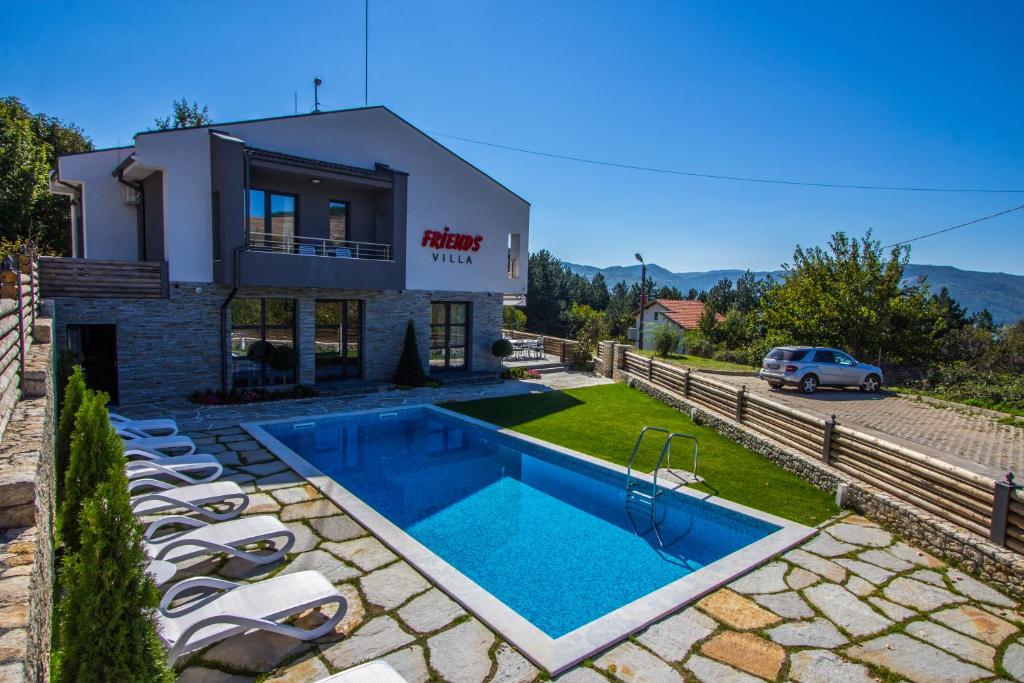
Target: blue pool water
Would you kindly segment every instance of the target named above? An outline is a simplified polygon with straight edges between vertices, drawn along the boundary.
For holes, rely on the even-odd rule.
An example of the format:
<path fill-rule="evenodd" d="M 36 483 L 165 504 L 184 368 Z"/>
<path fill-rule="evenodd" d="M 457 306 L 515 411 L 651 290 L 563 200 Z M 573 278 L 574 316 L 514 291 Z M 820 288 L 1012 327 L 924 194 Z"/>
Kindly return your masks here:
<path fill-rule="evenodd" d="M 667 493 L 659 498 L 659 529 L 666 546 L 661 548 L 651 531 L 647 509 L 634 513 L 638 536 L 625 513 L 625 475 L 434 410 L 417 408 L 261 425 L 269 433 L 551 637 L 559 637 L 778 530 L 771 524 L 683 494 Z"/>

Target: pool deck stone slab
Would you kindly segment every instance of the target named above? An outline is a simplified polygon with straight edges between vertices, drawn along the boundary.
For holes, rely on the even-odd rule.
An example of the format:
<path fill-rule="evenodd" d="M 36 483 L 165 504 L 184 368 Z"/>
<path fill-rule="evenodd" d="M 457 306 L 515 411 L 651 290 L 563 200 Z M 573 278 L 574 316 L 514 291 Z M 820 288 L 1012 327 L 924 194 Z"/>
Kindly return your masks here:
<path fill-rule="evenodd" d="M 710 593 L 704 605 L 743 605 L 739 610 L 702 610 L 691 605 L 659 619 L 632 639 L 618 644 L 553 680 L 568 683 L 607 683 L 608 678 L 630 682 L 735 681 L 744 683 L 763 679 L 738 668 L 744 654 L 759 653 L 748 666 L 770 680 L 851 683 L 878 680 L 880 675 L 914 681 L 995 679 L 1001 672 L 1024 682 L 1024 643 L 1016 621 L 1022 618 L 1021 605 L 990 586 L 946 567 L 942 562 L 889 536 L 868 519 L 849 515 L 818 536 L 776 560 L 772 566 L 735 581 L 734 588 L 776 589 L 780 570 L 786 582 L 781 591 L 744 594 L 725 588 Z M 385 658 L 411 683 L 442 680 L 517 683 L 539 680 L 540 672 L 511 645 L 467 613 L 406 563 L 396 559 L 368 571 L 334 556 L 340 545 L 359 539 L 352 547 L 378 547 L 372 535 L 317 491 L 314 498 L 281 506 L 275 498 L 291 501 L 310 495 L 301 476 L 279 466 L 262 467 L 270 492 L 255 493 L 254 501 L 299 531 L 300 540 L 286 559 L 263 567 L 236 560 L 199 559 L 190 563 L 198 573 L 216 573 L 231 580 L 256 581 L 274 573 L 311 565 L 331 573 L 350 605 L 337 631 L 313 643 L 266 642 L 266 635 L 237 636 L 197 654 L 177 678 L 184 683 L 238 683 L 269 675 L 268 680 L 312 683 L 325 675 L 372 659 Z M 205 448 L 229 464 L 237 453 L 226 447 L 250 440 L 234 425 L 248 417 L 239 405 L 233 418 L 212 421 L 195 412 L 197 421 L 215 424 L 219 434 L 191 428 L 190 435 L 207 440 Z M 239 463 L 236 476 L 245 476 L 255 466 L 275 465 L 276 456 L 248 447 L 249 464 Z M 877 579 L 876 594 L 861 599 L 839 584 L 855 579 Z M 453 388 L 460 399 L 503 394 L 485 386 Z M 386 393 L 370 396 L 384 407 L 421 390 Z M 907 577 L 924 568 L 945 581 L 942 587 Z M 313 610 L 299 619 L 304 626 L 316 625 L 329 616 Z M 338 412 L 306 401 L 305 415 Z M 512 384 L 535 392 L 544 388 L 533 382 L 496 385 L 506 392 Z M 348 398 L 353 408 L 378 407 L 365 397 Z M 886 578 L 863 567 L 864 562 L 894 574 Z M 266 418 L 282 416 L 269 404 L 260 406 Z M 837 634 L 850 644 L 830 645 Z"/>

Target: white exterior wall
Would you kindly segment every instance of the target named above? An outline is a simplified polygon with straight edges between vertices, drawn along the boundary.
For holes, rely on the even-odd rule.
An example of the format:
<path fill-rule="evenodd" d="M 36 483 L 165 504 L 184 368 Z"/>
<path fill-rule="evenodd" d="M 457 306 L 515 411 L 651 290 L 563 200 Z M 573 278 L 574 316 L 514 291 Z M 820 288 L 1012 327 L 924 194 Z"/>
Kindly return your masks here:
<path fill-rule="evenodd" d="M 409 174 L 407 216 L 407 288 L 526 294 L 530 205 L 381 107 L 331 114 L 212 126 L 244 140 L 246 145 L 309 158 L 367 168 L 381 162 Z M 137 162 L 142 165 L 163 170 L 165 251 L 171 280 L 212 282 L 209 129 L 191 130 L 138 135 L 136 141 Z M 433 260 L 434 250 L 420 246 L 425 229 L 443 230 L 447 225 L 452 232 L 484 236 L 479 252 L 440 252 L 472 259 L 472 263 L 450 263 Z M 508 234 L 519 234 L 519 277 L 510 280 L 506 274 Z"/>
<path fill-rule="evenodd" d="M 122 260 L 138 260 L 139 253 L 137 219 L 137 207 L 123 204 L 122 186 L 112 174 L 117 165 L 133 151 L 128 147 L 60 157 L 58 173 L 61 180 L 82 184 L 85 245 L 84 257 L 95 259 Z"/>
<path fill-rule="evenodd" d="M 213 282 L 213 266 L 210 149 L 209 133 L 207 129 L 189 129 L 162 134 L 148 135 L 141 134 L 136 137 L 136 160 L 139 165 L 163 171 L 163 183 L 164 254 L 168 264 L 168 276 L 171 281 Z"/>
<path fill-rule="evenodd" d="M 686 331 L 676 323 L 665 316 L 666 308 L 660 304 L 654 303 L 649 306 L 642 314 L 644 330 L 643 341 L 643 349 L 648 350 L 653 349 L 653 336 L 654 326 L 662 324 L 667 324 L 675 326 L 682 335 Z M 681 341 L 675 352 L 683 354 L 686 350 L 685 339 Z M 637 325 L 641 316 L 637 315 Z"/>

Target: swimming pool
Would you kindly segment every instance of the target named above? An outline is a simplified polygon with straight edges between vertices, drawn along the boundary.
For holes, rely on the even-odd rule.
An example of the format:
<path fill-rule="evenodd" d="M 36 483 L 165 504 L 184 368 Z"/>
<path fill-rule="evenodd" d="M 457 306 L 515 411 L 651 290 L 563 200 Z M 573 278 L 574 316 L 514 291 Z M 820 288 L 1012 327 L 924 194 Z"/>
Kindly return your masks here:
<path fill-rule="evenodd" d="M 396 410 L 381 410 L 242 425 L 251 433 L 385 542 L 537 663 L 555 674 L 809 536 L 812 529 L 689 490 L 668 491 L 658 499 L 658 527 L 664 547 L 651 531 L 649 510 L 637 508 L 632 523 L 626 513 L 624 469 L 432 406 L 415 406 Z"/>

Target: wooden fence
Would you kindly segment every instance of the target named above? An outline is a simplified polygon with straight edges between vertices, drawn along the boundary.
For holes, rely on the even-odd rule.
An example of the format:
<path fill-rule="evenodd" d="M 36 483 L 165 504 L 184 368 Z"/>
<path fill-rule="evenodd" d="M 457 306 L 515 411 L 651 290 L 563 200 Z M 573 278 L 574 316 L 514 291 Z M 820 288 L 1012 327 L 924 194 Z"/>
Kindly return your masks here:
<path fill-rule="evenodd" d="M 785 406 L 763 397 L 746 392 L 745 388 L 718 381 L 678 365 L 627 351 L 623 353 L 622 370 L 655 386 L 679 395 L 717 415 L 733 420 L 798 452 L 819 459 L 825 464 L 965 529 L 982 535 L 1016 552 L 1024 553 L 1024 496 L 1013 483 L 1011 475 L 1004 481 L 997 481 L 960 467 L 839 424 L 834 419 L 826 419 Z"/>
<path fill-rule="evenodd" d="M 42 297 L 80 297 L 152 299 L 166 298 L 168 294 L 167 262 L 121 261 L 50 257 L 43 257 L 38 260 L 42 281 Z"/>
<path fill-rule="evenodd" d="M 32 248 L 28 247 L 20 253 L 4 257 L 0 269 L 0 436 L 4 433 L 14 408 L 22 394 L 26 359 L 32 340 L 32 332 L 38 310 L 39 298 L 39 280 L 38 261 Z"/>
<path fill-rule="evenodd" d="M 574 340 L 566 339 L 513 330 L 503 329 L 503 336 L 513 339 L 534 339 L 543 338 L 545 353 L 558 356 L 560 361 L 564 362 L 572 358 L 572 352 L 578 343 Z"/>

